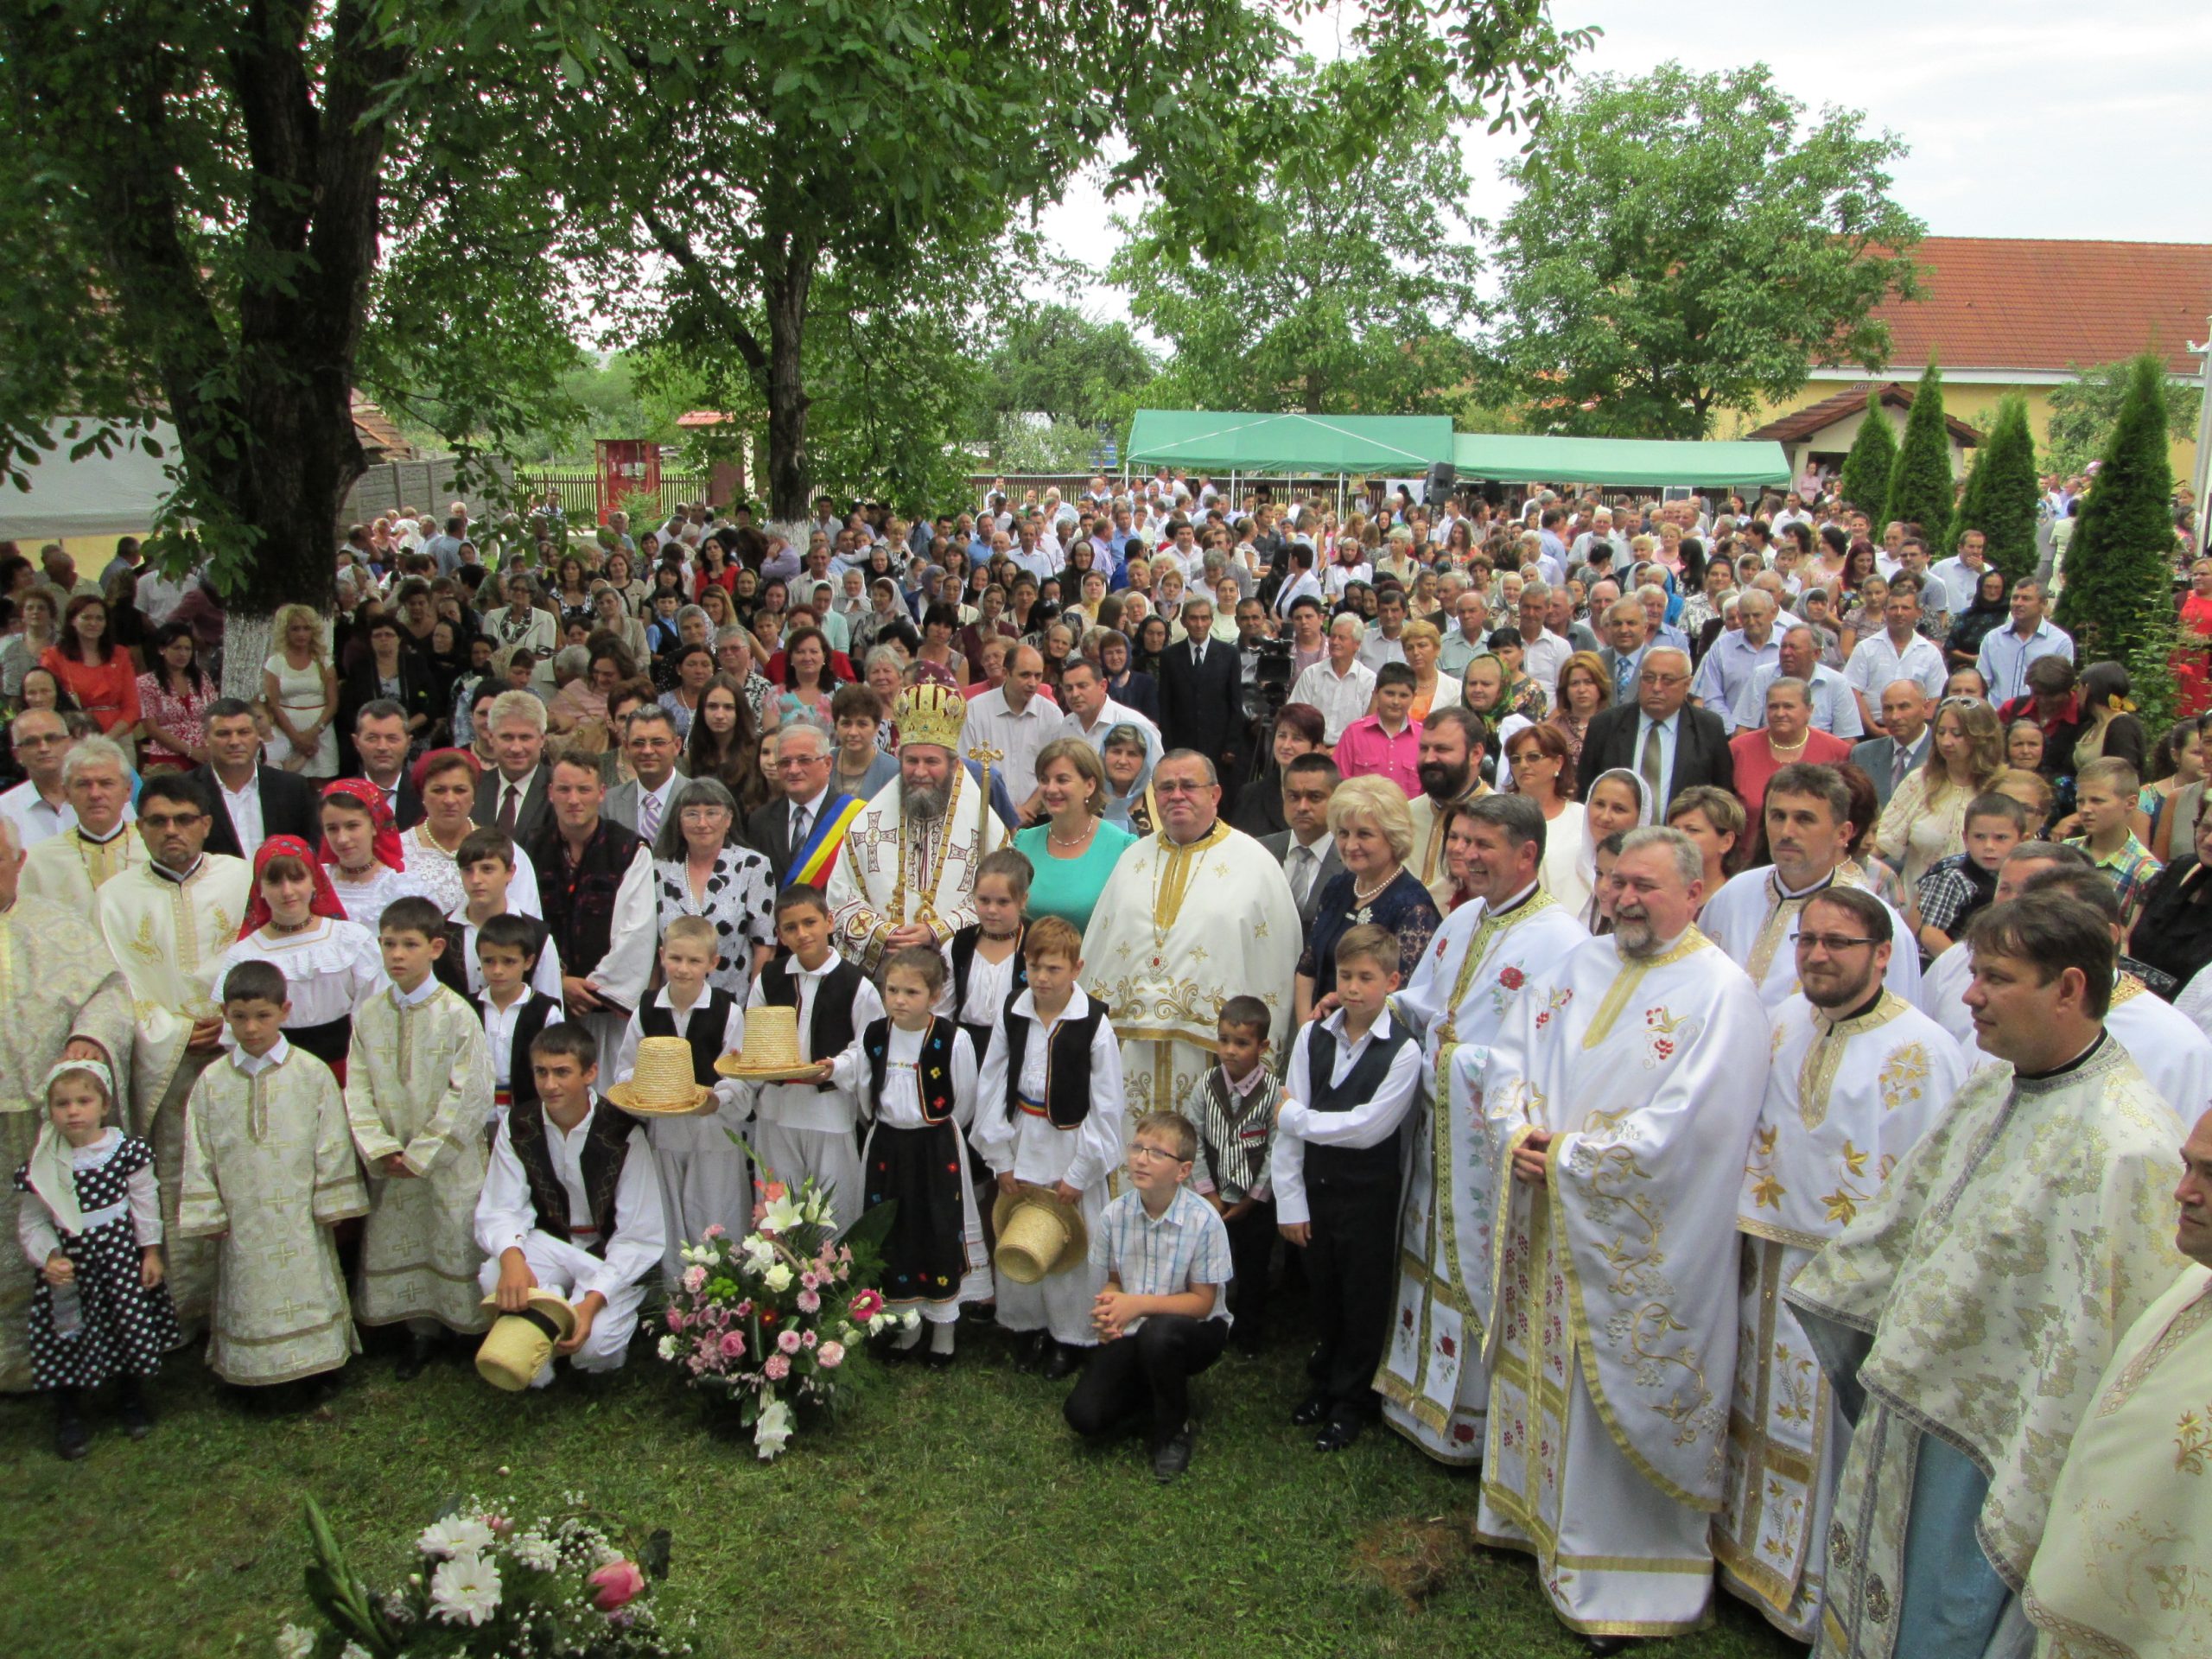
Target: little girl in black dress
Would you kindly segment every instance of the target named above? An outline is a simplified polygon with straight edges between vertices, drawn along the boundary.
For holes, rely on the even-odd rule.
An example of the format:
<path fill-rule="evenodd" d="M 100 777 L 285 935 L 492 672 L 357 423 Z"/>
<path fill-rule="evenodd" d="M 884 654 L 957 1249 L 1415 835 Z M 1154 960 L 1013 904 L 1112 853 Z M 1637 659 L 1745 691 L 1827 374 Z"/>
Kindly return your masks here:
<path fill-rule="evenodd" d="M 80 1459 L 89 1449 L 90 1430 L 81 1413 L 85 1395 L 111 1377 L 119 1379 L 121 1416 L 132 1440 L 143 1438 L 153 1426 L 138 1381 L 156 1372 L 162 1353 L 182 1342 L 159 1254 L 162 1229 L 152 1148 L 107 1123 L 114 1107 L 112 1077 L 106 1065 L 80 1058 L 56 1064 L 47 1077 L 47 1117 L 29 1161 L 13 1173 L 21 1200 L 17 1230 L 20 1244 L 40 1274 L 32 1304 L 29 1337 L 35 1386 L 56 1401 L 56 1449 L 64 1459 Z"/>

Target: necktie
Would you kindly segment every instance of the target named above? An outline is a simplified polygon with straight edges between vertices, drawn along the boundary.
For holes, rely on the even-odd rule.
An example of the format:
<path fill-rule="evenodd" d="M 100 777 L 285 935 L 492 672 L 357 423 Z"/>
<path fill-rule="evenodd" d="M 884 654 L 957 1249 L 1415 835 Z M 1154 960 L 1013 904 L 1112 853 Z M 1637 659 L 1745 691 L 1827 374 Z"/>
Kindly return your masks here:
<path fill-rule="evenodd" d="M 1615 700 L 1618 703 L 1629 702 L 1635 668 L 1633 659 L 1620 656 L 1616 661 L 1615 667 L 1616 683 Z"/>
<path fill-rule="evenodd" d="M 1893 741 L 1892 777 L 1891 780 L 1892 792 L 1900 786 L 1909 769 L 1909 751 L 1906 747 Z"/>
<path fill-rule="evenodd" d="M 505 787 L 502 802 L 497 816 L 498 825 L 502 831 L 512 837 L 517 821 L 519 785 L 509 781 Z"/>
<path fill-rule="evenodd" d="M 662 807 L 658 796 L 641 788 L 640 792 L 639 831 L 641 838 L 649 842 L 656 838 L 660 826 Z"/>
<path fill-rule="evenodd" d="M 794 853 L 804 847 L 810 825 L 810 815 L 807 808 L 802 806 L 793 809 L 790 838 L 790 845 Z"/>
<path fill-rule="evenodd" d="M 1205 650 L 1204 640 L 1193 640 L 1193 659 L 1194 668 L 1202 669 Z"/>
<path fill-rule="evenodd" d="M 1655 813 L 1664 813 L 1666 798 L 1662 787 L 1662 743 L 1661 726 L 1655 721 L 1647 725 L 1639 764 L 1639 772 L 1648 788 Z"/>
<path fill-rule="evenodd" d="M 1310 849 L 1294 843 L 1291 851 L 1292 866 L 1291 882 L 1295 905 L 1304 906 L 1316 868 L 1315 856 Z"/>

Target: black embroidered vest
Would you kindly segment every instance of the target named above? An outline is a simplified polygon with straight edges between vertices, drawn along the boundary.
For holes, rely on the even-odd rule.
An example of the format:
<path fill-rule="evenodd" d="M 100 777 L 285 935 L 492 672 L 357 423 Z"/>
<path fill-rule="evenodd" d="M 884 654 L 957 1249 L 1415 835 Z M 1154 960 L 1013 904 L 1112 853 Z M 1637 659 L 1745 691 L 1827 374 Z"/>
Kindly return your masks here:
<path fill-rule="evenodd" d="M 1093 997 L 1086 1014 L 1079 1019 L 1063 1015 L 1052 1032 L 1046 1056 L 1045 1115 L 1055 1128 L 1068 1130 L 1078 1127 L 1087 1116 L 1091 1104 L 1090 1047 L 1098 1027 L 1109 1012 L 1103 1001 Z M 1020 991 L 1008 995 L 1003 1019 L 1007 1045 L 1006 1110 L 1010 1119 L 1020 1111 L 1020 1084 L 1027 1045 L 1033 1020 L 1014 1011 Z"/>
<path fill-rule="evenodd" d="M 932 1125 L 949 1120 L 954 1112 L 952 1061 L 955 1035 L 962 1028 L 953 1020 L 933 1016 L 925 1035 L 917 1064 L 918 1095 L 925 1120 Z M 861 1047 L 868 1066 L 869 1089 L 861 1106 L 863 1117 L 871 1121 L 877 1116 L 887 1071 L 890 1027 L 888 1018 L 871 1022 L 861 1036 Z"/>
<path fill-rule="evenodd" d="M 721 1080 L 714 1067 L 721 1055 L 728 1015 L 736 1001 L 728 992 L 719 988 L 712 988 L 692 1009 L 686 1037 L 692 1052 L 695 1084 L 712 1088 Z M 637 1014 L 642 1036 L 671 1037 L 677 1035 L 674 1010 L 658 1005 L 657 999 L 641 1007 Z"/>
<path fill-rule="evenodd" d="M 518 1009 L 509 1059 L 510 1080 L 510 1107 L 527 1103 L 535 1107 L 539 1098 L 535 1084 L 531 1050 L 531 1041 L 544 1029 L 556 1006 L 554 1000 L 525 985 L 517 1006 Z M 480 1020 L 485 1020 L 489 1004 L 486 995 L 466 999 Z"/>
<path fill-rule="evenodd" d="M 598 1100 L 580 1160 L 588 1204 L 597 1234 L 583 1249 L 602 1259 L 616 1226 L 616 1195 L 629 1147 L 629 1134 L 639 1122 L 602 1099 Z M 508 1121 L 509 1137 L 530 1188 L 537 1228 L 564 1242 L 570 1242 L 568 1192 L 552 1166 L 542 1103 L 534 1099 L 526 1105 L 518 1102 L 511 1107 Z"/>
<path fill-rule="evenodd" d="M 864 978 L 857 967 L 842 958 L 821 978 L 809 1016 L 808 1056 L 816 1060 L 832 1058 L 851 1046 L 854 1038 L 853 1001 Z M 762 969 L 759 980 L 765 1004 L 797 1008 L 799 992 L 788 953 L 779 953 Z M 827 1082 L 815 1085 L 819 1092 L 831 1092 L 836 1085 Z"/>
<path fill-rule="evenodd" d="M 1393 1019 L 1389 1037 L 1374 1036 L 1339 1085 L 1329 1083 L 1336 1060 L 1337 1039 L 1318 1021 L 1310 1027 L 1307 1052 L 1309 1111 L 1344 1112 L 1366 1102 L 1380 1088 L 1399 1049 L 1411 1039 L 1403 1026 Z M 1305 1168 L 1315 1181 L 1364 1182 L 1396 1181 L 1399 1172 L 1402 1122 L 1398 1130 L 1375 1146 L 1361 1148 L 1307 1144 Z"/>

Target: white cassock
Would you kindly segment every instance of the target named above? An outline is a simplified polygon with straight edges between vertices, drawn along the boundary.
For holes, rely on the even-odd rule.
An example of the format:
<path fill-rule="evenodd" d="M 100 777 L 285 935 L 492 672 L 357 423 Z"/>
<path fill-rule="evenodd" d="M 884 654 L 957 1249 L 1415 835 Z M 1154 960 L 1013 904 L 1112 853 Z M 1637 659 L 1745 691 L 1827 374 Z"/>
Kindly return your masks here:
<path fill-rule="evenodd" d="M 2132 975 L 2122 972 L 2117 977 L 2104 1028 L 2126 1050 L 2157 1093 L 2174 1112 L 2184 1133 L 2212 1103 L 2212 1038 L 2177 1006 L 2166 1003 Z M 1922 1008 L 1959 1043 L 1970 1071 L 1997 1063 L 1979 1045 L 1971 1014 L 1962 1000 L 1971 980 L 1970 948 L 1960 943 L 1937 957 L 1923 982 Z"/>
<path fill-rule="evenodd" d="M 143 839 L 126 824 L 121 824 L 106 842 L 96 841 L 79 826 L 71 826 L 28 849 L 19 877 L 19 892 L 53 901 L 82 918 L 92 915 L 94 894 L 112 876 L 125 868 L 143 868 L 150 861 Z"/>
<path fill-rule="evenodd" d="M 1159 831 L 1125 849 L 1094 907 L 1084 942 L 1084 988 L 1107 1004 L 1118 1038 L 1129 1122 L 1153 1110 L 1178 1109 L 1198 1090 L 1217 1049 L 1217 1015 L 1223 1001 L 1242 994 L 1257 997 L 1271 1010 L 1270 1052 L 1281 1052 L 1290 1033 L 1295 971 L 1303 941 L 1297 908 L 1281 865 L 1255 839 L 1218 820 L 1205 835 L 1183 845 Z"/>
<path fill-rule="evenodd" d="M 872 976 L 880 963 L 891 931 L 907 923 L 926 922 L 940 946 L 961 928 L 976 920 L 971 901 L 976 871 L 982 859 L 1008 840 L 1005 826 L 981 804 L 980 786 L 961 765 L 951 767 L 952 792 L 944 819 L 908 825 L 902 817 L 900 779 L 885 785 L 853 823 L 829 880 L 825 898 L 831 912 L 832 941 L 841 954 Z"/>
<path fill-rule="evenodd" d="M 1765 1013 L 1750 978 L 1694 926 L 1648 959 L 1624 958 L 1615 935 L 1586 941 L 1526 987 L 1494 1038 L 1482 1098 L 1495 1189 L 1491 1272 L 1497 1296 L 1484 1357 L 1492 1376 L 1478 1529 L 1483 1541 L 1533 1552 L 1560 1621 L 1581 1633 L 1660 1637 L 1695 1627 L 1707 1617 L 1712 1591 L 1710 1517 L 1720 1507 L 1738 1321 L 1737 1192 L 1763 1094 L 1770 1040 Z M 1541 1188 L 1514 1179 L 1510 1156 L 1535 1128 L 1553 1134 Z"/>
<path fill-rule="evenodd" d="M 1400 1222 L 1401 1263 L 1390 1344 L 1376 1381 L 1387 1422 L 1431 1456 L 1455 1465 L 1479 1462 L 1490 1387 L 1480 1354 L 1491 1310 L 1491 1243 L 1496 1180 L 1478 1105 L 1491 1039 L 1524 987 L 1588 938 L 1570 911 L 1533 885 L 1494 914 L 1477 901 L 1447 915 L 1408 987 L 1391 1000 L 1392 1010 L 1422 1045 L 1424 1088 L 1412 1123 L 1410 1168 Z"/>
<path fill-rule="evenodd" d="M 1799 991 L 1794 946 L 1805 903 L 1831 885 L 1839 884 L 1871 891 L 1852 865 L 1841 866 L 1832 876 L 1798 893 L 1786 891 L 1771 865 L 1748 870 L 1729 880 L 1707 903 L 1698 917 L 1697 927 L 1749 973 L 1770 1013 Z M 1893 946 L 1885 988 L 1908 1002 L 1917 1004 L 1921 978 L 1916 945 L 1904 920 L 1891 909 Z"/>
<path fill-rule="evenodd" d="M 1835 1021 L 1799 994 L 1773 1012 L 1773 1051 L 1763 1105 L 1746 1164 L 1737 1222 L 1743 1236 L 1740 1319 L 1724 1507 L 1713 1525 L 1723 1586 L 1751 1603 L 1777 1628 L 1800 1643 L 1813 1641 L 1822 1605 L 1828 1520 L 1850 1429 L 1801 1327 L 1779 1294 L 1819 1249 L 1878 1192 L 1897 1163 L 1947 1109 L 1968 1070 L 1955 1043 L 1925 1014 L 1885 990 L 1866 1013 Z"/>

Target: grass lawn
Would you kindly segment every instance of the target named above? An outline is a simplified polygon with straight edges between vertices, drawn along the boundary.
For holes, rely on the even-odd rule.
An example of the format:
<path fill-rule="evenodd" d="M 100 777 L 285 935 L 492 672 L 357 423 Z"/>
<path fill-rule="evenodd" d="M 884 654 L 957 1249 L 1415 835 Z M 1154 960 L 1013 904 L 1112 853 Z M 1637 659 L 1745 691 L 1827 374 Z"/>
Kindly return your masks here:
<path fill-rule="evenodd" d="M 156 1434 L 137 1446 L 121 1436 L 104 1401 L 92 1457 L 73 1466 L 54 1459 L 44 1401 L 0 1400 L 0 1652 L 13 1659 L 132 1659 L 137 1656 L 266 1655 L 279 1624 L 305 1613 L 301 1497 L 315 1494 L 373 1585 L 388 1584 L 410 1538 L 454 1496 L 511 1496 L 525 1516 L 577 1488 L 634 1533 L 671 1529 L 675 1563 L 664 1602 L 697 1611 L 700 1653 L 722 1659 L 780 1652 L 886 1659 L 926 1656 L 1402 1656 L 1405 1659 L 1573 1656 L 1587 1650 L 1553 1621 L 1528 1559 L 1470 1547 L 1476 1488 L 1381 1429 L 1338 1457 L 1319 1456 L 1286 1420 L 1298 1382 L 1293 1338 L 1257 1362 L 1230 1355 L 1196 1386 L 1203 1418 L 1192 1471 L 1174 1488 L 1156 1486 L 1135 1442 L 1096 1452 L 1074 1445 L 1057 1411 L 1065 1387 L 1013 1371 L 1003 1338 L 963 1327 L 962 1363 L 949 1376 L 899 1369 L 826 1434 L 810 1427 L 772 1465 L 716 1426 L 641 1345 L 625 1373 L 591 1391 L 564 1376 L 545 1395 L 498 1395 L 457 1358 L 404 1385 L 381 1354 L 355 1360 L 329 1406 L 294 1417 L 243 1404 L 189 1359 L 172 1360 Z M 1710 1630 L 1639 1649 L 1658 1659 L 1777 1659 L 1802 1654 L 1722 1593 Z"/>

